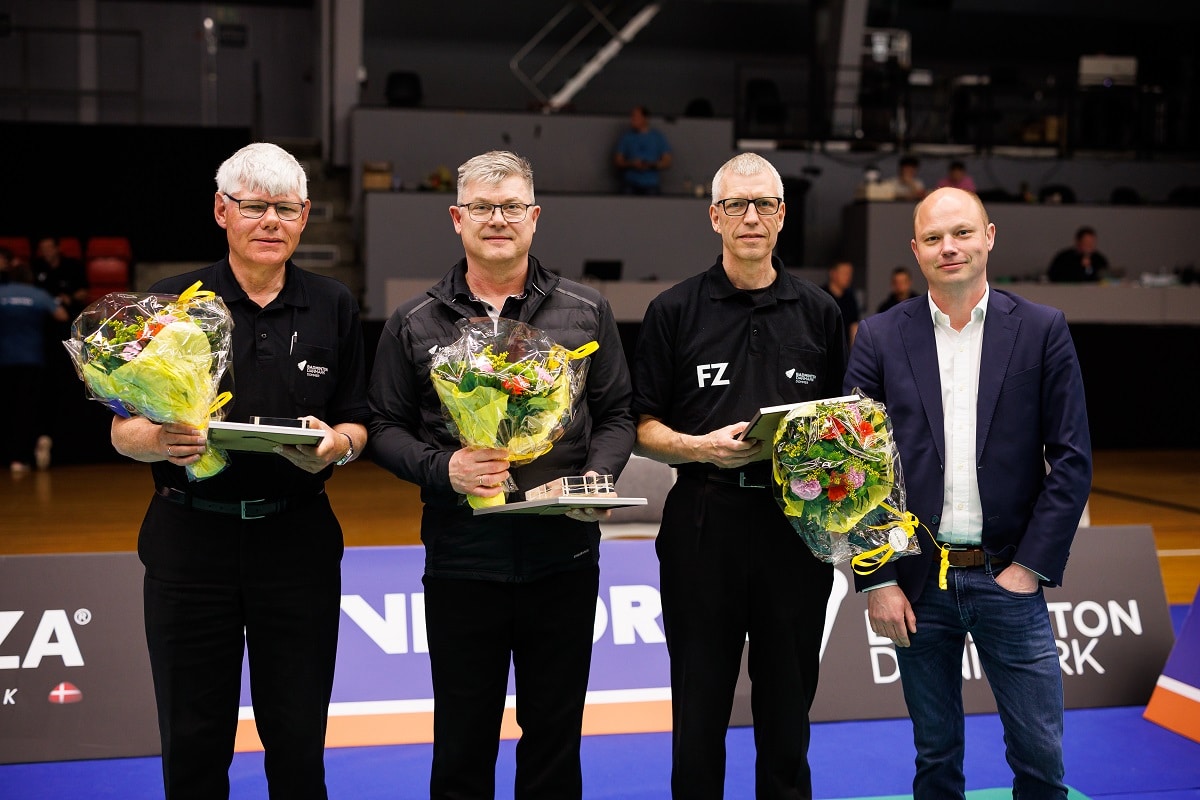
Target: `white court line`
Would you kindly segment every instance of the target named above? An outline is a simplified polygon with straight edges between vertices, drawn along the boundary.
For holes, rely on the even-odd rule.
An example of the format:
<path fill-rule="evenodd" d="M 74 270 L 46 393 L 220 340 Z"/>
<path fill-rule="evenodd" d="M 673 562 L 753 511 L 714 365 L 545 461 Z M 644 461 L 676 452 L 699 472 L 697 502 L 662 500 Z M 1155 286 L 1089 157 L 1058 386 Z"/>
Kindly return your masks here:
<path fill-rule="evenodd" d="M 1200 548 L 1194 549 L 1159 550 L 1155 550 L 1158 557 L 1189 557 L 1200 556 Z"/>

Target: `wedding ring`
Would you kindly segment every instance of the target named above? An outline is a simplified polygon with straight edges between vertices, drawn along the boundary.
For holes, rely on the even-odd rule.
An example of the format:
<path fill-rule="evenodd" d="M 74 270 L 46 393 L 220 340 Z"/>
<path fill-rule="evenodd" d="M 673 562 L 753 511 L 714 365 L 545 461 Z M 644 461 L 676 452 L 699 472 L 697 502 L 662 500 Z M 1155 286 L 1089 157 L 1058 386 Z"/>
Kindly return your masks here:
<path fill-rule="evenodd" d="M 480 475 L 478 479 L 479 486 L 484 486 L 484 476 Z"/>
<path fill-rule="evenodd" d="M 166 449 L 166 453 L 168 457 L 169 458 L 174 457 L 172 451 L 172 446 L 168 445 Z"/>

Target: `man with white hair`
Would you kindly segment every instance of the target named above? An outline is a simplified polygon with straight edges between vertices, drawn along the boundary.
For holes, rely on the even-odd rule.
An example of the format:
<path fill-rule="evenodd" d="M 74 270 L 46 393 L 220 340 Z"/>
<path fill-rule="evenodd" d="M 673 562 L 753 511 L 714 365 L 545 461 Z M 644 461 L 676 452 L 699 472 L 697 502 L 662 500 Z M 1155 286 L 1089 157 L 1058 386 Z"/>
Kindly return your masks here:
<path fill-rule="evenodd" d="M 141 527 L 138 550 L 146 569 L 144 584 L 145 624 L 159 719 L 167 800 L 229 797 L 228 773 L 237 730 L 243 653 L 248 649 L 255 724 L 265 750 L 265 771 L 271 797 L 325 800 L 324 741 L 333 680 L 340 611 L 342 532 L 324 490 L 325 480 L 366 447 L 368 410 L 359 308 L 348 289 L 337 281 L 301 270 L 291 260 L 310 212 L 305 171 L 292 155 L 273 144 L 255 143 L 236 152 L 217 170 L 214 217 L 227 234 L 228 256 L 211 266 L 157 282 L 150 291 L 178 295 L 197 281 L 223 299 L 234 321 L 230 362 L 237 379 L 226 419 L 246 423 L 251 416 L 308 417 L 308 427 L 326 432 L 320 445 L 281 446 L 277 453 L 229 452 L 229 467 L 214 477 L 190 482 L 184 468 L 197 462 L 208 446 L 205 432 L 179 423 L 157 424 L 142 416 L 113 418 L 111 438 L 119 453 L 152 465 L 155 493 Z"/>

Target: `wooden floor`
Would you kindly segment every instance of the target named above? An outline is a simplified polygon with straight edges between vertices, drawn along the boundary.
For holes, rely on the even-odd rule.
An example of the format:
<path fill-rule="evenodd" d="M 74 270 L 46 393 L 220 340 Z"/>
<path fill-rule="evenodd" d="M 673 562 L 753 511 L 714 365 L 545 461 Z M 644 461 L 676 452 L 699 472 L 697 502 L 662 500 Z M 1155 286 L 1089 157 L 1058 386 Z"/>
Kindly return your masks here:
<path fill-rule="evenodd" d="M 150 470 L 143 464 L 121 462 L 101 465 L 57 466 L 47 471 L 22 474 L 0 473 L 0 555 L 39 553 L 129 551 L 136 549 L 136 532 L 151 492 Z M 1089 510 L 1092 525 L 1148 524 L 1152 525 L 1169 603 L 1190 604 L 1200 583 L 1200 455 L 1195 451 L 1108 451 L 1095 454 L 1095 475 Z M 420 505 L 417 487 L 397 479 L 365 460 L 340 469 L 327 487 L 350 546 L 419 544 L 418 528 Z"/>

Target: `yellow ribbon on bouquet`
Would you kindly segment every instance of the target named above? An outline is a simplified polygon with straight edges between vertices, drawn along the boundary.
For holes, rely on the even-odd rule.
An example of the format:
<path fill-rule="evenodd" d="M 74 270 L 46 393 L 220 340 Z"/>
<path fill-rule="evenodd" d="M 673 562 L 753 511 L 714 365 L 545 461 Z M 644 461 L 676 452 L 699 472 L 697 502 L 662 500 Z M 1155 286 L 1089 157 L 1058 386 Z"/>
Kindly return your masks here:
<path fill-rule="evenodd" d="M 851 560 L 851 566 L 854 572 L 859 575 L 868 575 L 877 570 L 897 552 L 895 548 L 890 541 L 880 546 L 855 555 Z M 918 527 L 923 527 L 914 513 L 907 511 L 901 512 L 886 503 L 880 503 L 880 507 L 899 518 L 884 525 L 866 526 L 873 530 L 890 530 L 898 528 L 904 532 L 906 541 L 916 535 Z"/>

